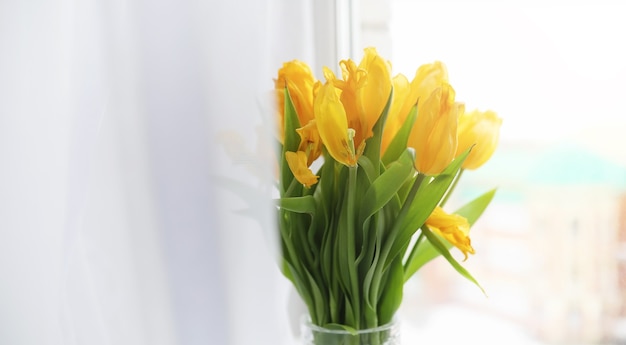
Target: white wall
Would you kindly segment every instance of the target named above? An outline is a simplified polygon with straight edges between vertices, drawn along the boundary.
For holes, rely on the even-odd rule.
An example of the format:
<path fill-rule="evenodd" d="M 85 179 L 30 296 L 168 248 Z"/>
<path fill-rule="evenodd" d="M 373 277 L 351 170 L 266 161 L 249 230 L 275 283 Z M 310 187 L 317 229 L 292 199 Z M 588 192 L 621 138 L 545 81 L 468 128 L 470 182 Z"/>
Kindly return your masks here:
<path fill-rule="evenodd" d="M 282 62 L 296 58 L 314 62 L 312 1 L 264 0 L 205 2 L 175 1 L 0 1 L 0 210 L 0 344 L 277 344 L 290 342 L 286 312 L 288 288 L 273 261 L 270 244 L 263 232 L 272 226 L 267 219 L 263 226 L 232 212 L 244 204 L 215 183 L 215 175 L 226 175 L 248 183 L 250 175 L 226 156 L 217 138 L 222 131 L 235 130 L 247 137 L 246 144 L 254 149 L 256 129 L 263 119 L 257 100 L 273 87 L 272 78 Z M 270 204 L 256 200 L 252 207 L 259 209 Z"/>

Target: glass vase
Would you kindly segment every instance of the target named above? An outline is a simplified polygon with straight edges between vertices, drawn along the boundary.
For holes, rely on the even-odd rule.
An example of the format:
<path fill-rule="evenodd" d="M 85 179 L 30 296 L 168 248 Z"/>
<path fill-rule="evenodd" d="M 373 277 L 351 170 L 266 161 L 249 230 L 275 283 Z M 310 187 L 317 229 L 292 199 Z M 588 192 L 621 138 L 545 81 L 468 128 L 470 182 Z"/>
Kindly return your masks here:
<path fill-rule="evenodd" d="M 329 329 L 318 326 L 311 323 L 308 317 L 303 317 L 301 323 L 301 335 L 302 345 L 400 345 L 399 326 L 398 322 L 394 319 L 391 323 L 374 328 L 359 330 L 353 333 L 346 330 L 336 329 Z"/>

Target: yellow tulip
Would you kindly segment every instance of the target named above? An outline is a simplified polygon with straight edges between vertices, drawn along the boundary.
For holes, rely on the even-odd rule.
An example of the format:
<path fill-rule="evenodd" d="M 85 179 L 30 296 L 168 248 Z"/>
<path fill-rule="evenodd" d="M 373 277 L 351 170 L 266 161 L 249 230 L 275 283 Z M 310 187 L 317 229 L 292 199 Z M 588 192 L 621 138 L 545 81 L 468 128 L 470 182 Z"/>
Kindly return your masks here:
<path fill-rule="evenodd" d="M 301 139 L 300 145 L 298 150 L 307 153 L 307 165 L 309 166 L 321 155 L 322 149 L 322 142 L 319 133 L 317 129 L 317 124 L 315 119 L 314 119 L 304 126 L 295 130 L 300 135 Z"/>
<path fill-rule="evenodd" d="M 441 207 L 437 207 L 428 218 L 425 224 L 427 225 L 430 230 L 436 232 L 461 251 L 464 255 L 466 261 L 468 253 L 473 254 L 476 253 L 471 245 L 471 241 L 469 237 L 469 232 L 470 226 L 466 218 L 456 214 L 447 214 Z"/>
<path fill-rule="evenodd" d="M 418 68 L 413 79 L 409 84 L 408 79 L 402 75 L 398 75 L 393 79 L 394 97 L 385 127 L 382 141 L 381 152 L 384 153 L 388 146 L 404 123 L 412 107 L 418 103 L 418 116 L 423 110 L 425 100 L 431 95 L 434 90 L 448 81 L 448 73 L 445 65 L 438 61 L 433 62 L 435 63 L 425 64 Z"/>
<path fill-rule="evenodd" d="M 307 188 L 310 188 L 312 185 L 317 183 L 319 176 L 314 175 L 308 167 L 307 160 L 307 155 L 304 151 L 293 152 L 287 151 L 285 155 L 286 160 L 290 169 L 294 175 L 295 178 Z"/>
<path fill-rule="evenodd" d="M 450 163 L 454 159 L 457 148 L 457 124 L 459 111 L 462 110 L 462 105 L 454 102 L 455 92 L 449 84 L 444 84 L 436 89 L 423 103 L 423 107 L 417 118 L 413 129 L 410 135 L 408 145 L 415 149 L 415 168 L 421 173 L 428 175 L 436 175 L 441 173 Z"/>
<path fill-rule="evenodd" d="M 500 128 L 502 121 L 495 112 L 491 111 L 481 112 L 476 110 L 464 114 L 459 118 L 458 133 L 458 141 L 457 156 L 473 145 L 475 145 L 463 164 L 462 168 L 473 170 L 483 165 L 493 154 L 498 143 Z"/>
<path fill-rule="evenodd" d="M 303 62 L 296 60 L 284 63 L 278 72 L 278 78 L 274 80 L 275 84 L 276 100 L 276 105 L 278 113 L 278 131 L 280 143 L 284 143 L 284 88 L 287 87 L 299 120 L 301 126 L 305 126 L 310 121 L 314 118 L 313 111 L 313 105 L 314 91 L 317 82 L 308 65 Z"/>
<path fill-rule="evenodd" d="M 348 126 L 348 121 L 346 115 L 346 111 L 338 96 L 338 91 L 331 82 L 328 82 L 321 87 L 314 101 L 314 110 L 319 134 L 322 141 L 331 156 L 337 161 L 348 166 L 356 166 L 358 157 L 355 151 L 353 137 L 351 137 L 350 132 L 354 133 L 354 130 L 349 131 Z"/>
<path fill-rule="evenodd" d="M 327 84 L 321 88 L 314 101 L 314 111 L 318 124 L 318 129 L 323 142 L 335 160 L 350 166 L 356 165 L 356 161 L 365 148 L 365 141 L 373 135 L 373 128 L 382 113 L 391 92 L 390 64 L 378 55 L 374 48 L 366 48 L 364 57 L 358 66 L 351 60 L 342 60 L 340 64 L 342 71 L 342 79 L 337 79 L 332 71 L 328 68 L 324 68 L 324 75 L 327 80 Z M 323 107 L 332 108 L 325 113 L 319 109 Z M 338 114 L 344 114 L 341 120 L 334 117 L 342 117 Z M 350 129 L 350 138 L 348 138 L 348 129 Z M 330 113 L 336 114 L 330 117 Z"/>
<path fill-rule="evenodd" d="M 342 80 L 337 79 L 329 69 L 325 69 L 324 74 L 327 80 L 331 82 L 342 91 L 340 98 L 346 112 L 348 123 L 348 127 L 354 129 L 355 133 L 354 142 L 357 147 L 362 147 L 365 141 L 373 135 L 372 129 L 378 120 L 388 100 L 392 88 L 390 73 L 391 68 L 388 62 L 378 55 L 377 51 L 373 48 L 366 48 L 364 57 L 358 66 L 351 60 L 343 60 L 339 62 L 342 72 Z"/>
<path fill-rule="evenodd" d="M 433 62 L 435 63 L 421 65 L 418 69 L 411 83 L 410 92 L 400 112 L 405 119 L 412 107 L 420 100 L 418 104 L 418 115 L 421 109 L 420 104 L 428 98 L 436 88 L 441 87 L 441 85 L 448 82 L 448 73 L 445 65 L 438 61 Z"/>

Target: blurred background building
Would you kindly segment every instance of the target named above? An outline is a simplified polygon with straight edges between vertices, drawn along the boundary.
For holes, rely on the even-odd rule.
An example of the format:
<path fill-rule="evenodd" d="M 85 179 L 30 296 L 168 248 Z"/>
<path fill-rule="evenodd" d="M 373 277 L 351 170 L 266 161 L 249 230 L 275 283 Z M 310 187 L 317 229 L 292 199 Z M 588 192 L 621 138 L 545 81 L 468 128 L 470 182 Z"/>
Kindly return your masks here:
<path fill-rule="evenodd" d="M 451 210 L 494 187 L 499 188 L 489 209 L 472 229 L 472 241 L 477 253 L 463 263 L 487 291 L 488 298 L 470 283 L 459 277 L 444 260 L 431 263 L 406 286 L 405 295 L 409 302 L 402 310 L 415 328 L 411 339 L 431 338 L 434 343 L 451 344 L 467 339 L 522 344 L 621 344 L 626 342 L 624 307 L 626 303 L 625 237 L 626 163 L 625 113 L 618 101 L 625 94 L 626 56 L 610 43 L 626 39 L 626 28 L 618 13 L 626 14 L 626 7 L 605 2 L 595 3 L 583 1 L 569 4 L 516 2 L 498 3 L 487 2 L 429 1 L 390 0 L 386 7 L 379 2 L 370 7 L 366 1 L 362 7 L 365 12 L 361 39 L 376 44 L 387 41 L 394 70 L 412 78 L 416 64 L 440 60 L 448 66 L 451 84 L 468 109 L 493 109 L 504 119 L 500 146 L 491 160 L 476 172 L 468 171 L 464 174 L 454 199 L 449 202 Z M 451 324 L 459 332 L 450 332 Z"/>

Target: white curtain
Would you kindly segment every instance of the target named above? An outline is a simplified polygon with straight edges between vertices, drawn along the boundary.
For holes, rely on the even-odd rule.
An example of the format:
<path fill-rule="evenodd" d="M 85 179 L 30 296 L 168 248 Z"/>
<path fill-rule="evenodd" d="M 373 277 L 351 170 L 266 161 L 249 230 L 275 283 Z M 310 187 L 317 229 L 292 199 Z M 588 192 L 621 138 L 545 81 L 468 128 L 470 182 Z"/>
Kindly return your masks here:
<path fill-rule="evenodd" d="M 279 0 L 197 1 L 156 0 L 0 1 L 0 344 L 286 344 L 292 341 L 288 330 L 287 299 L 290 289 L 273 260 L 270 205 L 267 199 L 241 199 L 215 181 L 225 176 L 259 187 L 251 172 L 270 171 L 259 154 L 244 162 L 226 151 L 240 153 L 257 150 L 258 128 L 267 122 L 268 110 L 264 98 L 273 86 L 272 79 L 282 62 L 296 58 L 314 63 L 312 1 Z M 263 223 L 235 212 L 248 204 L 263 217 Z M 233 143 L 234 133 L 241 135 L 243 147 L 238 151 Z"/>

